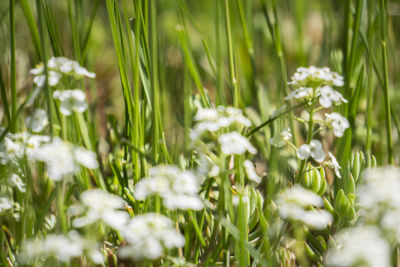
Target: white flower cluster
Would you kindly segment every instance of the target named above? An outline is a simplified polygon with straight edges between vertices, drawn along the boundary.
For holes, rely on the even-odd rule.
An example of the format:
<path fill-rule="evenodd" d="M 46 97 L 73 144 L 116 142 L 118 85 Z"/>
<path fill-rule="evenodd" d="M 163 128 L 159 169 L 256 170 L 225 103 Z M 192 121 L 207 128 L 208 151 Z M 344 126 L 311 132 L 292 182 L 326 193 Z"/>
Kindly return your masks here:
<path fill-rule="evenodd" d="M 221 134 L 223 135 L 219 136 L 218 141 L 221 147 L 222 152 L 226 155 L 240 155 L 245 153 L 246 151 L 252 154 L 256 154 L 257 150 L 253 147 L 246 137 L 243 136 L 236 131 L 225 134 Z"/>
<path fill-rule="evenodd" d="M 10 210 L 13 206 L 14 205 L 13 201 L 12 201 L 7 197 L 3 196 L 1 197 L 0 198 L 0 214 L 4 212 L 5 211 Z"/>
<path fill-rule="evenodd" d="M 60 105 L 60 111 L 63 115 L 67 116 L 71 115 L 75 111 L 81 113 L 87 110 L 88 105 L 86 101 L 86 97 L 85 93 L 81 90 L 77 89 L 72 89 L 74 90 L 61 90 L 63 91 L 58 90 L 54 91 L 53 96 L 56 99 L 60 100 L 61 104 Z"/>
<path fill-rule="evenodd" d="M 34 151 L 44 143 L 50 142 L 50 137 L 41 135 L 32 135 L 26 132 L 13 134 L 7 133 L 0 145 L 0 164 L 5 165 L 18 165 L 18 162 L 26 155 L 28 160 L 33 160 Z"/>
<path fill-rule="evenodd" d="M 357 226 L 359 227 L 345 229 L 336 234 L 335 237 L 336 247 L 329 249 L 326 258 L 327 266 L 344 267 L 350 266 L 387 267 L 392 266 L 390 263 L 390 246 L 382 237 L 378 228 L 374 226 Z"/>
<path fill-rule="evenodd" d="M 184 246 L 185 240 L 183 236 L 175 229 L 171 220 L 163 215 L 155 213 L 146 213 L 148 214 L 138 215 L 131 219 L 121 232 L 122 236 L 126 239 L 127 243 L 119 249 L 118 254 L 123 258 L 132 258 L 136 260 L 147 259 L 153 260 L 158 258 L 163 255 L 164 248 L 170 249 Z"/>
<path fill-rule="evenodd" d="M 115 229 L 120 229 L 127 223 L 129 216 L 126 212 L 121 210 L 124 208 L 123 202 L 124 203 L 123 199 L 118 196 L 111 194 L 99 189 L 91 189 L 93 190 L 88 190 L 82 193 L 80 197 L 81 201 L 81 204 L 72 205 L 68 210 L 69 215 L 74 216 L 81 216 L 74 219 L 72 225 L 76 228 L 80 228 L 101 220 L 102 221 L 111 227 Z"/>
<path fill-rule="evenodd" d="M 98 221 L 103 222 L 117 231 L 127 243 L 119 249 L 119 255 L 124 258 L 131 258 L 135 260 L 149 259 L 152 260 L 159 258 L 163 253 L 165 248 L 170 249 L 183 246 L 185 241 L 183 236 L 174 228 L 171 220 L 163 215 L 155 213 L 148 213 L 131 218 L 127 212 L 122 210 L 125 206 L 124 200 L 118 196 L 99 189 L 92 189 L 82 193 L 80 198 L 81 203 L 73 205 L 68 209 L 69 216 L 77 216 L 73 221 L 73 227 L 78 228 L 87 226 Z M 186 199 L 181 200 L 186 202 Z"/>
<path fill-rule="evenodd" d="M 81 66 L 77 61 L 71 60 L 64 57 L 53 57 L 48 60 L 47 64 L 48 72 L 48 82 L 50 86 L 56 86 L 63 75 L 72 76 L 78 79 L 83 78 L 81 77 L 95 78 L 95 73 L 90 72 L 85 68 Z M 44 71 L 44 66 L 42 62 L 41 64 L 37 65 L 36 68 L 30 70 L 30 73 L 34 75 L 33 82 L 39 87 L 44 87 L 46 77 Z"/>
<path fill-rule="evenodd" d="M 200 108 L 195 115 L 194 120 L 196 123 L 190 134 L 191 140 L 195 141 L 199 138 L 206 132 L 215 132 L 223 128 L 227 128 L 234 124 L 240 126 L 244 126 L 248 127 L 251 126 L 251 122 L 243 115 L 241 110 L 230 107 L 226 107 L 220 106 L 215 109 L 211 108 Z"/>
<path fill-rule="evenodd" d="M 360 263 L 363 266 L 392 266 L 391 261 L 391 248 L 390 244 L 400 244 L 400 168 L 392 166 L 366 169 L 363 174 L 363 180 L 364 184 L 359 187 L 357 192 L 358 204 L 360 208 L 360 216 L 357 227 L 345 229 L 335 235 L 335 245 L 328 252 L 326 259 L 328 266 L 355 266 Z"/>
<path fill-rule="evenodd" d="M 343 78 L 342 76 L 335 72 L 332 72 L 329 68 L 325 67 L 324 68 L 320 68 L 313 66 L 306 67 L 308 68 L 303 67 L 299 67 L 293 75 L 289 84 L 296 88 L 308 86 L 312 85 L 314 87 L 319 87 L 323 85 L 336 86 L 340 87 L 344 85 Z"/>
<path fill-rule="evenodd" d="M 342 94 L 335 90 L 330 86 L 324 86 L 315 88 L 308 87 L 301 87 L 289 93 L 289 95 L 285 97 L 285 100 L 295 99 L 300 101 L 305 100 L 310 100 L 313 98 L 319 98 L 319 103 L 322 107 L 326 108 L 330 108 L 334 105 L 338 105 L 349 102 L 342 96 Z"/>
<path fill-rule="evenodd" d="M 65 177 L 67 175 L 71 175 L 79 170 L 79 165 L 83 166 L 90 169 L 94 169 L 98 167 L 98 163 L 96 159 L 96 154 L 81 147 L 77 147 L 67 142 L 62 141 L 60 138 L 54 136 L 53 141 L 43 144 L 32 150 L 32 158 L 39 161 L 43 161 L 46 165 L 49 178 L 53 180 L 58 181 Z"/>
<path fill-rule="evenodd" d="M 104 256 L 98 249 L 97 244 L 83 238 L 75 231 L 71 231 L 66 235 L 51 234 L 42 239 L 35 239 L 26 241 L 22 249 L 20 256 L 20 261 L 24 263 L 28 263 L 37 259 L 38 258 L 45 258 L 54 257 L 60 261 L 67 262 L 74 258 L 81 257 L 86 252 L 93 263 L 98 264 L 102 264 L 104 261 Z"/>
<path fill-rule="evenodd" d="M 203 204 L 198 194 L 199 188 L 199 183 L 197 178 L 191 171 L 183 171 L 174 166 L 168 165 L 160 165 L 149 169 L 149 177 L 141 179 L 136 186 L 134 195 L 136 199 L 143 200 L 152 195 L 159 195 L 163 200 L 163 204 L 168 208 L 172 210 L 179 209 L 184 209 L 199 210 L 203 209 Z"/>
<path fill-rule="evenodd" d="M 277 204 L 279 208 L 279 213 L 282 218 L 287 219 L 298 221 L 312 228 L 319 229 L 323 229 L 327 227 L 332 221 L 332 215 L 328 211 L 322 210 L 317 210 L 313 207 L 323 207 L 323 201 L 321 197 L 314 193 L 296 184 L 294 187 L 288 189 L 279 195 L 277 199 Z"/>
<path fill-rule="evenodd" d="M 358 194 L 359 203 L 362 213 L 363 218 L 368 222 L 379 223 L 382 228 L 391 233 L 391 236 L 395 238 L 398 243 L 400 243 L 400 168 L 391 166 L 384 167 L 366 170 L 363 175 L 365 184 L 359 187 Z"/>

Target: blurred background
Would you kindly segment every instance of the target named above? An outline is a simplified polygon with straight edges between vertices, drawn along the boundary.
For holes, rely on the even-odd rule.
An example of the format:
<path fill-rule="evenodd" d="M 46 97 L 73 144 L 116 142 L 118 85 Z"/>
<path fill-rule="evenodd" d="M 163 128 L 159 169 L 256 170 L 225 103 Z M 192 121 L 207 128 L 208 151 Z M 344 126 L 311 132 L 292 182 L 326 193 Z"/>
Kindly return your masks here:
<path fill-rule="evenodd" d="M 254 122 L 260 123 L 268 118 L 274 110 L 285 104 L 284 97 L 290 90 L 286 83 L 297 67 L 313 65 L 321 67 L 327 66 L 345 76 L 346 86 L 341 89 L 346 98 L 351 101 L 355 96 L 357 101 L 352 107 L 343 107 L 352 125 L 351 141 L 354 148 L 373 152 L 381 164 L 385 162 L 386 145 L 381 145 L 385 135 L 383 91 L 379 78 L 383 76 L 381 46 L 381 33 L 376 0 L 279 0 L 231 0 L 226 11 L 223 1 L 209 0 L 157 0 L 157 41 L 160 108 L 166 141 L 173 154 L 181 152 L 184 142 L 185 99 L 191 96 L 192 102 L 201 85 L 215 104 L 233 104 L 229 43 L 226 25 L 226 14 L 228 10 L 232 42 L 231 53 L 236 81 L 240 92 L 239 106 L 244 109 Z M 117 57 L 110 27 L 109 13 L 105 1 L 96 0 L 88 1 L 80 0 L 68 1 L 50 0 L 24 1 L 15 1 L 15 34 L 18 98 L 22 99 L 33 89 L 32 80 L 29 70 L 42 61 L 40 53 L 35 45 L 35 38 L 30 27 L 30 16 L 40 30 L 40 20 L 45 31 L 43 35 L 47 56 L 63 56 L 77 60 L 84 66 L 97 74 L 96 80 L 85 83 L 95 129 L 99 129 L 102 136 L 107 135 L 107 125 L 112 121 L 122 121 L 124 114 L 124 99 Z M 393 143 L 395 162 L 399 162 L 398 124 L 397 119 L 400 108 L 399 73 L 400 1 L 388 1 L 388 26 L 387 30 L 388 74 L 393 124 Z M 2 0 L 0 4 L 0 59 L 2 81 L 6 89 L 10 87 L 10 1 Z M 117 1 L 121 21 L 129 20 L 133 24 L 135 13 L 133 1 Z M 44 4 L 44 19 L 39 20 L 36 6 L 38 1 Z M 145 13 L 148 1 L 142 1 Z M 131 30 L 123 22 L 125 33 Z M 146 99 L 145 90 L 141 90 L 142 99 Z M 133 67 L 127 64 L 129 74 Z M 297 137 L 302 138 L 301 128 Z M 4 114 L 0 114 L 5 126 Z M 28 108 L 24 112 L 28 113 L 32 110 Z M 123 43 L 128 47 L 126 38 Z"/>

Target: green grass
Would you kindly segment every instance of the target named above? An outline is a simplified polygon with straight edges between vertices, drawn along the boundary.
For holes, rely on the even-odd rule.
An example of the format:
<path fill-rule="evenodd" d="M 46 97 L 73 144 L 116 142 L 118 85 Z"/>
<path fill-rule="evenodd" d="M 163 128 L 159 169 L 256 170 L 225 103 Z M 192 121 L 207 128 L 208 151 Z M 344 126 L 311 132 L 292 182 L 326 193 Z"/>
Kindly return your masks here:
<path fill-rule="evenodd" d="M 182 258 L 185 262 L 200 265 L 274 266 L 279 263 L 289 267 L 289 254 L 298 250 L 285 247 L 285 237 L 299 235 L 307 246 L 297 258 L 303 264 L 322 264 L 327 242 L 340 227 L 351 225 L 355 222 L 338 215 L 335 221 L 337 228 L 305 233 L 279 219 L 273 202 L 278 192 L 303 178 L 308 160 L 299 161 L 291 148 L 274 148 L 268 144 L 268 139 L 289 126 L 293 135 L 291 142 L 297 147 L 314 139 L 313 130 L 319 125 L 312 115 L 306 128 L 290 118 L 301 115 L 300 105 L 284 100 L 292 88 L 287 84 L 297 67 L 314 65 L 320 67 L 327 66 L 344 76 L 344 86 L 338 89 L 349 102 L 332 110 L 342 114 L 350 121 L 350 127 L 341 138 L 334 139 L 318 134 L 326 150 L 334 153 L 342 167 L 344 179 L 338 180 L 329 172 L 326 199 L 336 211 L 340 205 L 334 201 L 342 188 L 348 198 L 351 186 L 360 184 L 351 177 L 355 151 L 361 151 L 368 161 L 372 154 L 378 165 L 399 165 L 399 100 L 398 85 L 399 39 L 398 34 L 400 1 L 378 0 L 319 1 L 315 0 L 280 1 L 214 0 L 191 1 L 177 0 L 124 0 L 88 1 L 11 0 L 0 3 L 0 49 L 2 56 L 0 60 L 1 126 L 5 129 L 0 138 L 2 143 L 7 133 L 27 132 L 25 120 L 36 108 L 47 110 L 49 124 L 42 134 L 57 137 L 95 152 L 100 165 L 98 169 L 80 171 L 72 177 L 72 182 L 55 182 L 48 179 L 43 164 L 21 162 L 19 171 L 26 185 L 26 193 L 0 186 L 1 195 L 10 195 L 19 206 L 19 221 L 9 214 L 0 216 L 0 260 L 5 267 L 15 264 L 22 245 L 29 238 L 45 236 L 51 233 L 66 233 L 73 228 L 67 210 L 86 189 L 101 188 L 122 197 L 131 208 L 133 216 L 155 211 L 170 217 L 185 236 L 185 247 L 168 251 L 171 258 Z M 218 158 L 221 174 L 204 182 L 199 193 L 209 206 L 202 211 L 172 211 L 165 208 L 159 198 L 137 201 L 132 192 L 139 181 L 148 175 L 149 168 L 159 164 L 174 164 L 185 170 L 197 167 L 199 152 L 191 147 L 190 136 L 197 107 L 214 107 L 220 105 L 240 108 L 253 123 L 252 127 L 240 130 L 258 150 L 258 154 L 250 159 L 266 174 L 261 184 L 250 188 L 260 191 L 264 201 L 252 190 L 249 204 L 240 200 L 237 206 L 232 205 L 232 197 L 241 195 L 247 183 L 243 164 L 245 156 Z M 51 56 L 64 56 L 77 61 L 83 66 L 97 74 L 95 80 L 63 78 L 59 84 L 62 89 L 80 88 L 86 92 L 90 108 L 85 112 L 66 117 L 59 112 L 59 104 L 52 96 L 53 89 L 47 79 L 43 88 L 35 90 L 29 70 L 41 62 L 47 62 Z M 113 266 L 111 258 L 123 263 L 115 254 L 123 239 L 119 233 L 99 225 L 97 240 L 114 244 L 108 248 L 109 257 L 104 266 Z M 58 219 L 53 229 L 47 230 L 44 222 L 51 213 Z M 171 264 L 167 256 L 145 264 L 156 266 Z M 0 165 L 0 173 L 5 181 L 13 169 L 6 165 Z M 77 259 L 62 266 L 91 265 Z M 288 106 L 275 117 L 272 113 L 284 105 Z M 48 76 L 49 70 L 45 63 L 44 74 Z M 210 154 L 220 156 L 212 148 Z M 314 103 L 309 113 L 314 114 Z M 306 254 L 308 248 L 314 255 Z"/>

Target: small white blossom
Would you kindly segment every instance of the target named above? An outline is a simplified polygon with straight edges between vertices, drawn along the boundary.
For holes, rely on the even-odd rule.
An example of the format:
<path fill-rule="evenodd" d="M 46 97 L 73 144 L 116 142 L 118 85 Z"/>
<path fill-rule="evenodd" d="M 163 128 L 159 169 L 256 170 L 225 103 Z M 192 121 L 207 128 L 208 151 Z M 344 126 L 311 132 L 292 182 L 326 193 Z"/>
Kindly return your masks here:
<path fill-rule="evenodd" d="M 308 159 L 311 156 L 314 160 L 318 162 L 322 162 L 323 161 L 325 157 L 325 153 L 321 142 L 317 140 L 311 140 L 310 144 L 304 144 L 300 146 L 297 152 L 297 155 L 299 159 L 304 160 Z"/>
<path fill-rule="evenodd" d="M 54 138 L 51 143 L 47 143 L 36 148 L 32 152 L 32 157 L 36 160 L 42 161 L 46 163 L 47 170 L 49 177 L 53 180 L 57 181 L 61 180 L 64 176 L 73 174 L 79 170 L 79 163 L 87 168 L 96 168 L 98 163 L 95 163 L 95 157 L 94 153 L 84 150 L 86 149 L 76 147 L 69 143 L 65 142 L 58 138 Z"/>
<path fill-rule="evenodd" d="M 77 257 L 81 257 L 85 251 L 90 251 L 91 254 L 97 248 L 97 244 L 90 241 L 82 238 L 77 232 L 71 231 L 67 235 L 63 235 L 51 234 L 42 239 L 34 239 L 26 241 L 22 248 L 20 259 L 22 262 L 27 263 L 34 261 L 38 258 L 43 258 L 54 257 L 63 262 L 68 262 Z"/>
<path fill-rule="evenodd" d="M 337 160 L 334 155 L 330 152 L 328 152 L 328 154 L 331 160 L 327 163 L 328 167 L 334 170 L 335 173 L 338 178 L 341 178 L 340 170 L 341 168 Z"/>
<path fill-rule="evenodd" d="M 230 107 L 219 106 L 217 109 L 209 108 L 200 108 L 195 115 L 194 120 L 196 123 L 193 129 L 190 134 L 190 138 L 194 141 L 201 137 L 202 134 L 208 131 L 211 132 L 216 132 L 222 128 L 226 128 L 232 125 L 246 126 L 247 127 L 251 126 L 251 122 L 243 115 L 241 110 Z"/>
<path fill-rule="evenodd" d="M 285 219 L 289 219 L 301 222 L 312 228 L 319 229 L 323 229 L 327 227 L 332 221 L 332 215 L 328 212 L 324 210 L 316 210 L 311 207 L 315 206 L 318 207 L 322 206 L 323 202 L 321 198 L 316 194 L 311 191 L 307 190 L 302 187 L 297 185 L 285 191 L 278 196 L 277 200 L 277 204 L 279 208 L 279 215 Z"/>
<path fill-rule="evenodd" d="M 19 176 L 15 174 L 12 174 L 8 179 L 8 184 L 9 182 L 10 186 L 15 187 L 21 192 L 26 192 L 26 186 L 25 184 Z"/>
<path fill-rule="evenodd" d="M 72 76 L 78 79 L 83 78 L 81 77 L 95 78 L 95 74 L 90 72 L 79 64 L 77 61 L 71 60 L 64 57 L 53 57 L 49 59 L 47 64 L 48 72 L 48 84 L 53 87 L 57 85 L 61 79 L 62 75 Z M 33 83 L 39 87 L 44 87 L 46 77 L 44 71 L 44 65 L 45 64 L 41 63 L 34 68 L 30 70 L 30 73 L 34 75 Z"/>
<path fill-rule="evenodd" d="M 149 213 L 142 215 L 138 215 L 131 219 L 121 233 L 128 243 L 127 245 L 121 247 L 117 253 L 123 258 L 132 258 L 136 260 L 147 259 L 153 260 L 158 258 L 163 254 L 164 248 L 170 249 L 183 246 L 185 242 L 184 238 L 178 231 L 174 229 L 172 221 L 168 218 L 160 214 L 154 213 Z"/>
<path fill-rule="evenodd" d="M 57 85 L 62 76 L 60 73 L 53 71 L 49 71 L 48 74 L 48 85 L 53 87 Z M 40 74 L 42 75 L 35 76 L 33 80 L 34 84 L 35 84 L 39 87 L 43 87 L 45 85 L 46 77 L 44 74 Z"/>
<path fill-rule="evenodd" d="M 48 118 L 47 113 L 45 110 L 41 109 L 36 109 L 31 116 L 27 117 L 26 120 L 26 124 L 29 129 L 33 132 L 37 133 L 42 131 L 48 124 Z"/>
<path fill-rule="evenodd" d="M 336 246 L 328 250 L 326 260 L 327 266 L 350 266 L 387 267 L 392 266 L 390 262 L 390 249 L 389 245 L 381 236 L 379 229 L 374 226 L 357 226 L 359 227 L 345 229 L 334 236 Z"/>
<path fill-rule="evenodd" d="M 199 210 L 203 209 L 203 204 L 197 193 L 199 190 L 199 184 L 196 176 L 191 171 L 183 171 L 174 166 L 166 165 L 160 165 L 149 169 L 149 177 L 141 179 L 136 186 L 134 195 L 136 199 L 143 200 L 152 195 L 159 195 L 163 200 L 163 204 L 168 208 L 172 210 L 179 209 L 185 209 Z"/>
<path fill-rule="evenodd" d="M 347 119 L 338 113 L 334 113 L 336 112 L 329 114 L 325 114 L 326 118 L 326 123 L 328 126 L 333 128 L 334 134 L 337 137 L 342 137 L 345 130 L 350 127 L 350 125 Z"/>
<path fill-rule="evenodd" d="M 256 154 L 257 151 L 245 137 L 241 135 L 237 132 L 233 132 L 225 134 L 224 134 L 219 137 L 218 140 L 221 147 L 222 152 L 226 155 L 238 155 L 243 154 L 247 151 L 252 154 Z"/>
<path fill-rule="evenodd" d="M 86 100 L 86 96 L 85 94 L 82 90 L 76 89 L 72 90 L 62 90 L 64 91 L 57 90 L 53 93 L 53 97 L 61 101 L 60 108 L 60 112 L 66 116 L 72 115 L 73 111 L 75 111 L 80 113 L 85 112 L 88 106 Z"/>
<path fill-rule="evenodd" d="M 253 163 L 249 160 L 245 160 L 244 163 L 245 170 L 247 175 L 248 179 L 254 182 L 259 183 L 261 182 L 261 179 L 256 172 Z"/>
<path fill-rule="evenodd" d="M 310 99 L 314 97 L 314 92 L 313 88 L 309 87 L 300 87 L 300 88 L 293 91 L 289 93 L 289 95 L 285 97 L 285 100 L 290 100 L 294 98 L 295 99 L 299 100 L 306 99 Z"/>
<path fill-rule="evenodd" d="M 91 189 L 93 190 L 88 190 L 82 193 L 80 198 L 83 206 L 79 205 L 74 205 L 69 211 L 70 215 L 80 215 L 85 212 L 85 215 L 78 217 L 73 220 L 73 226 L 77 228 L 83 227 L 95 222 L 101 220 L 113 228 L 118 230 L 124 227 L 128 220 L 130 216 L 125 212 L 120 210 L 124 208 L 123 199 L 118 196 L 109 193 L 100 189 Z"/>
<path fill-rule="evenodd" d="M 324 86 L 319 89 L 320 95 L 319 101 L 320 105 L 326 108 L 328 108 L 332 106 L 332 104 L 338 105 L 342 103 L 347 103 L 348 101 L 338 92 L 331 87 L 329 86 Z"/>
<path fill-rule="evenodd" d="M 289 142 L 292 137 L 291 131 L 290 128 L 287 128 L 277 135 L 269 139 L 269 144 L 279 148 L 280 147 L 284 146 L 287 142 Z"/>
<path fill-rule="evenodd" d="M 13 203 L 9 198 L 5 197 L 0 197 L 0 214 L 5 211 L 8 210 L 9 210 L 13 207 Z"/>

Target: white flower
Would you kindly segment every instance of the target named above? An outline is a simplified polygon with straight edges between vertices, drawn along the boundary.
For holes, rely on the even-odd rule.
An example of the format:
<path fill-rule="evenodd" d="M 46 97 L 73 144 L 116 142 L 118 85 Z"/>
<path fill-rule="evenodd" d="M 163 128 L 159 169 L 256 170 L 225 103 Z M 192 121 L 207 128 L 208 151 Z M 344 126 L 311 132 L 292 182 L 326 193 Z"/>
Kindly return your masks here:
<path fill-rule="evenodd" d="M 60 73 L 53 71 L 48 71 L 48 85 L 53 87 L 57 85 L 62 76 Z M 33 82 L 39 87 L 43 87 L 45 84 L 46 77 L 45 74 L 41 74 L 34 77 Z"/>
<path fill-rule="evenodd" d="M 51 143 L 47 143 L 36 148 L 32 152 L 32 157 L 37 160 L 45 162 L 46 164 L 48 175 L 51 179 L 57 181 L 61 180 L 64 176 L 73 174 L 80 169 L 78 163 L 83 165 L 87 168 L 96 168 L 95 158 L 94 153 L 85 150 L 85 149 L 76 147 L 69 143 L 65 142 L 58 138 L 54 138 Z"/>
<path fill-rule="evenodd" d="M 79 228 L 95 222 L 99 220 L 103 220 L 107 224 L 115 229 L 119 230 L 125 225 L 128 220 L 129 216 L 126 212 L 119 210 L 124 208 L 123 199 L 118 196 L 109 193 L 100 189 L 91 189 L 93 190 L 88 190 L 82 193 L 80 198 L 83 205 L 83 207 L 79 205 L 72 206 L 72 207 L 69 211 L 70 215 L 79 215 L 84 212 L 85 209 L 87 209 L 86 214 L 73 220 L 73 226 Z"/>
<path fill-rule="evenodd" d="M 48 72 L 48 84 L 53 87 L 57 85 L 63 74 L 68 76 L 72 76 L 78 79 L 83 77 L 94 78 L 96 75 L 90 72 L 86 69 L 84 67 L 80 66 L 78 62 L 73 60 L 70 60 L 64 57 L 53 57 L 49 59 L 47 64 Z M 44 73 L 44 67 L 43 62 L 34 68 L 30 70 L 30 73 L 34 75 L 33 82 L 39 87 L 44 87 L 46 77 Z"/>
<path fill-rule="evenodd" d="M 58 181 L 62 179 L 65 175 L 74 174 L 77 170 L 77 166 L 75 163 L 73 155 L 73 147 L 68 143 L 63 142 L 60 138 L 55 138 L 52 142 L 44 145 L 34 150 L 34 159 L 45 162 L 46 164 L 48 175 L 52 180 Z"/>
<path fill-rule="evenodd" d="M 121 233 L 128 243 L 127 245 L 121 247 L 117 253 L 123 258 L 132 258 L 136 260 L 140 260 L 144 258 L 153 260 L 158 258 L 163 254 L 164 248 L 170 249 L 183 246 L 185 242 L 184 237 L 178 232 L 174 228 L 171 220 L 163 215 L 155 213 L 149 213 L 142 215 L 138 215 L 131 219 Z"/>
<path fill-rule="evenodd" d="M 289 93 L 289 95 L 285 97 L 285 100 L 296 99 L 310 99 L 314 96 L 314 92 L 313 88 L 309 87 L 300 87 L 300 88 L 293 91 Z"/>
<path fill-rule="evenodd" d="M 341 178 L 340 170 L 341 168 L 337 160 L 334 155 L 330 152 L 328 152 L 328 154 L 331 160 L 327 163 L 327 166 L 332 169 L 333 169 L 335 173 L 338 178 Z"/>
<path fill-rule="evenodd" d="M 277 200 L 277 204 L 279 208 L 279 215 L 285 219 L 289 219 L 301 222 L 312 228 L 319 229 L 323 229 L 327 227 L 332 221 L 332 215 L 328 212 L 324 210 L 316 210 L 311 207 L 315 206 L 318 207 L 322 206 L 323 202 L 321 198 L 316 194 L 297 185 L 287 190 L 278 196 Z"/>
<path fill-rule="evenodd" d="M 60 108 L 60 112 L 66 116 L 72 115 L 73 111 L 75 111 L 81 113 L 85 111 L 86 110 L 88 106 L 86 100 L 86 96 L 84 92 L 78 89 L 73 89 L 75 90 L 62 90 L 64 91 L 57 90 L 53 93 L 53 97 L 61 101 Z"/>
<path fill-rule="evenodd" d="M 327 266 L 352 266 L 387 267 L 391 266 L 390 254 L 390 246 L 381 236 L 379 229 L 374 226 L 357 226 L 359 227 L 345 229 L 335 235 L 336 246 L 328 250 L 326 260 Z"/>
<path fill-rule="evenodd" d="M 366 219 L 373 220 L 379 220 L 384 212 L 388 210 L 400 210 L 400 171 L 399 167 L 387 166 L 385 167 L 366 169 L 363 174 L 363 179 L 365 183 L 358 188 L 358 203 L 364 212 L 363 214 Z"/>
<path fill-rule="evenodd" d="M 302 67 L 298 68 L 292 77 L 289 84 L 297 88 L 307 86 L 311 86 L 315 88 L 325 85 L 336 86 L 343 86 L 344 82 L 343 81 L 343 77 L 337 73 L 332 71 L 326 67 L 322 68 L 318 68 L 314 66 L 311 66 L 307 68 Z"/>
<path fill-rule="evenodd" d="M 9 182 L 10 186 L 15 187 L 21 192 L 26 192 L 26 186 L 25 184 L 19 176 L 15 174 L 12 174 L 8 179 L 8 184 Z"/>
<path fill-rule="evenodd" d="M 75 77 L 77 78 L 81 78 L 85 76 L 89 78 L 94 78 L 96 77 L 95 73 L 90 73 L 92 72 L 87 71 L 87 69 L 81 66 L 80 66 L 78 62 L 64 57 L 53 57 L 49 59 L 48 63 L 48 67 L 53 70 L 58 71 L 66 75 L 70 75 Z"/>
<path fill-rule="evenodd" d="M 54 257 L 63 262 L 68 262 L 77 257 L 81 257 L 87 249 L 91 255 L 98 245 L 88 240 L 84 239 L 75 231 L 71 231 L 66 235 L 60 235 L 52 234 L 48 235 L 43 239 L 34 239 L 26 241 L 22 248 L 20 258 L 22 262 L 27 263 L 31 261 L 35 261 L 39 257 L 43 258 Z"/>
<path fill-rule="evenodd" d="M 222 152 L 226 155 L 238 155 L 243 154 L 247 151 L 252 154 L 255 154 L 257 151 L 245 137 L 241 135 L 237 132 L 233 132 L 221 135 L 218 139 L 219 143 L 220 143 Z"/>
<path fill-rule="evenodd" d="M 333 103 L 337 105 L 341 104 L 342 103 L 347 103 L 348 101 L 338 92 L 331 87 L 329 86 L 324 86 L 319 89 L 320 93 L 320 96 L 319 101 L 320 105 L 326 108 L 327 108 L 331 107 Z"/>
<path fill-rule="evenodd" d="M 326 123 L 328 126 L 333 128 L 334 134 L 337 137 L 342 137 L 345 130 L 350 127 L 350 125 L 347 119 L 338 113 L 334 113 L 336 112 L 329 114 L 325 114 L 326 118 Z"/>
<path fill-rule="evenodd" d="M 323 161 L 325 157 L 325 153 L 321 142 L 315 139 L 311 140 L 310 144 L 304 144 L 300 146 L 297 152 L 297 155 L 299 159 L 304 160 L 308 159 L 310 156 L 315 159 L 314 160 L 318 162 L 322 162 Z"/>
<path fill-rule="evenodd" d="M 85 149 L 81 147 L 77 147 L 74 152 L 76 161 L 83 166 L 90 169 L 94 169 L 98 168 L 98 163 L 96 158 L 96 154 L 93 152 Z"/>
<path fill-rule="evenodd" d="M 31 116 L 27 117 L 26 120 L 26 124 L 29 129 L 33 132 L 36 132 L 34 133 L 40 132 L 47 126 L 48 122 L 48 118 L 47 113 L 45 110 L 41 109 L 36 109 Z"/>
<path fill-rule="evenodd" d="M 261 182 L 261 179 L 256 172 L 253 163 L 249 160 L 245 160 L 244 163 L 245 170 L 247 175 L 248 179 L 254 182 L 259 183 Z"/>
<path fill-rule="evenodd" d="M 9 198 L 5 197 L 0 197 L 0 214 L 5 211 L 11 209 L 13 207 L 13 203 Z"/>
<path fill-rule="evenodd" d="M 191 171 L 183 171 L 174 166 L 168 165 L 160 165 L 149 169 L 149 177 L 141 179 L 136 186 L 134 194 L 135 198 L 139 200 L 143 200 L 152 195 L 159 195 L 163 200 L 163 204 L 168 208 L 172 210 L 179 209 L 185 209 L 199 210 L 203 209 L 203 204 L 197 193 L 199 190 L 199 183 L 196 176 Z"/>
<path fill-rule="evenodd" d="M 193 129 L 190 134 L 190 138 L 194 141 L 201 137 L 202 134 L 207 131 L 211 132 L 215 132 L 222 128 L 226 128 L 232 125 L 246 126 L 247 127 L 251 126 L 251 122 L 243 115 L 241 110 L 230 107 L 219 106 L 217 109 L 207 108 L 200 108 L 195 115 L 194 120 L 196 123 Z"/>
<path fill-rule="evenodd" d="M 269 144 L 274 146 L 277 147 L 281 147 L 285 145 L 292 137 L 291 131 L 290 128 L 288 128 L 284 130 L 276 136 L 273 137 L 269 139 Z"/>

